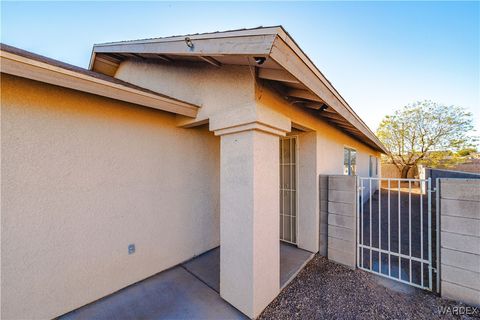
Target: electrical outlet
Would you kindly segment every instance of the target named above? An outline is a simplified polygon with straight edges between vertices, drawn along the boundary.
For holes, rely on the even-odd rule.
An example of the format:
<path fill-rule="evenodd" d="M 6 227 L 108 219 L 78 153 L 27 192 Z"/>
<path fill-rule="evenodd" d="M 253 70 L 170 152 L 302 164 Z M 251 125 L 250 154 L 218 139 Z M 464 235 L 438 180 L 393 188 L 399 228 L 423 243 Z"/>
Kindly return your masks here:
<path fill-rule="evenodd" d="M 135 252 L 135 244 L 129 244 L 128 247 L 128 252 L 129 256 L 130 254 L 134 254 Z"/>

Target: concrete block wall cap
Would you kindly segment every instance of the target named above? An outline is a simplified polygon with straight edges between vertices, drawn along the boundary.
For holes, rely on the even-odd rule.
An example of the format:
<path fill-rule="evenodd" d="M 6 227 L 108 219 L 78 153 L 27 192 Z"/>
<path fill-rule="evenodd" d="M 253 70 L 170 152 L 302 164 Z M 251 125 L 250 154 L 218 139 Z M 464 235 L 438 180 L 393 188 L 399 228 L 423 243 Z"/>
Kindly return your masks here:
<path fill-rule="evenodd" d="M 281 135 L 291 131 L 291 120 L 287 117 L 277 112 L 260 105 L 253 104 L 245 106 L 231 109 L 227 111 L 214 115 L 210 117 L 209 126 L 210 131 L 218 131 L 228 129 L 235 130 L 232 128 L 239 128 L 244 125 L 250 125 L 254 123 L 266 127 L 271 128 L 279 132 L 284 132 Z"/>

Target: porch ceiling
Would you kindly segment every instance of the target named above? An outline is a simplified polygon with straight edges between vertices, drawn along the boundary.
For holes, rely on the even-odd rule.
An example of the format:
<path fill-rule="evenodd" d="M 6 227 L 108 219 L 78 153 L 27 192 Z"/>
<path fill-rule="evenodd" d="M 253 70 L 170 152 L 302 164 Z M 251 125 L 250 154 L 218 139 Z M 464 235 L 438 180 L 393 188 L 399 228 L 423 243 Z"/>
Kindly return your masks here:
<path fill-rule="evenodd" d="M 367 144 L 377 150 L 386 154 L 387 150 L 375 135 L 346 102 L 336 90 L 298 46 L 281 26 L 191 35 L 98 44 L 94 46 L 90 64 L 90 69 L 107 75 L 114 76 L 119 65 L 124 61 L 130 59 L 170 64 L 188 61 L 208 64 L 218 68 L 224 65 L 239 65 L 256 67 L 256 76 L 272 86 L 280 94 L 291 103 L 300 107 L 307 108 L 314 115 L 330 123 L 346 133 Z"/>

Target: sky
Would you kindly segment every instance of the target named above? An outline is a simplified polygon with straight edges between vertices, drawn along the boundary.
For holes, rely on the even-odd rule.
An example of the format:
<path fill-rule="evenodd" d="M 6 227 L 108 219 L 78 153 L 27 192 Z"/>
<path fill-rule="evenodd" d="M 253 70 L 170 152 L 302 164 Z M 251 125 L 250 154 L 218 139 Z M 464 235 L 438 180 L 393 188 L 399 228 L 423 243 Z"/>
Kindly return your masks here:
<path fill-rule="evenodd" d="M 1 42 L 79 66 L 87 68 L 93 44 L 97 43 L 275 25 L 282 25 L 370 128 L 375 131 L 383 117 L 411 102 L 427 99 L 446 104 L 462 106 L 474 114 L 476 136 L 480 133 L 480 2 L 112 2 L 15 2 L 1 1 Z"/>

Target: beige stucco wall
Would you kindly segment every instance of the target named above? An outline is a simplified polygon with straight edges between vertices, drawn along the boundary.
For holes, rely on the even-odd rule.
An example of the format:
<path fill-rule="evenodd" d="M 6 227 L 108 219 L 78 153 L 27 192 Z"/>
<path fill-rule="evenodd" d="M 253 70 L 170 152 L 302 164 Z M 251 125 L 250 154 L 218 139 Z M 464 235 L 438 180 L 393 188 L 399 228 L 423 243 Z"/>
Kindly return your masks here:
<path fill-rule="evenodd" d="M 254 100 L 254 88 L 253 71 L 247 67 L 239 66 L 225 65 L 219 68 L 203 63 L 186 62 L 173 64 L 169 63 L 156 62 L 151 63 L 131 60 L 127 60 L 121 64 L 116 73 L 115 77 L 151 90 L 158 92 L 201 106 L 196 120 L 208 120 L 212 115 L 224 112 L 229 109 L 247 106 L 251 105 Z"/>
<path fill-rule="evenodd" d="M 380 153 L 329 124 L 321 120 L 305 109 L 292 106 L 269 88 L 259 84 L 256 91 L 257 99 L 260 104 L 268 106 L 289 117 L 292 122 L 308 129 L 316 132 L 317 136 L 317 174 L 343 174 L 343 151 L 344 147 L 349 147 L 357 150 L 357 175 L 368 177 L 369 173 L 369 155 L 380 157 Z"/>
<path fill-rule="evenodd" d="M 357 150 L 357 175 L 367 177 L 369 173 L 369 155 L 380 157 L 380 153 L 316 117 L 311 114 L 304 109 L 293 106 L 260 82 L 254 82 L 254 70 L 248 67 L 240 66 L 225 65 L 219 68 L 203 63 L 186 62 L 182 64 L 172 64 L 159 62 L 155 63 L 127 60 L 120 65 L 115 76 L 120 79 L 156 91 L 202 106 L 196 120 L 208 119 L 213 115 L 225 112 L 225 109 L 232 109 L 250 105 L 255 98 L 258 104 L 277 111 L 287 116 L 295 123 L 305 127 L 317 133 L 316 141 L 317 151 L 316 157 L 317 167 L 317 174 L 343 174 L 343 147 L 347 146 Z"/>
<path fill-rule="evenodd" d="M 271 89 L 259 82 L 256 88 L 256 97 L 259 104 L 273 109 L 289 117 L 295 126 L 303 128 L 308 132 L 298 133 L 300 178 L 298 188 L 298 195 L 299 209 L 298 215 L 299 233 L 299 247 L 315 252 L 320 250 L 322 254 L 326 254 L 327 230 L 328 215 L 325 201 L 319 200 L 319 175 L 343 175 L 343 157 L 344 147 L 349 147 L 357 150 L 357 175 L 364 177 L 369 177 L 369 159 L 370 155 L 380 158 L 380 153 L 323 121 L 309 111 L 291 105 Z M 310 171 L 310 178 L 305 172 Z M 311 147 L 317 148 L 312 152 Z M 314 133 L 315 139 L 311 138 Z M 315 142 L 312 147 L 312 140 Z M 305 237 L 306 233 L 310 236 Z M 379 177 L 381 174 L 379 169 Z"/>
<path fill-rule="evenodd" d="M 294 107 L 259 80 L 254 78 L 254 72 L 250 67 L 224 65 L 220 69 L 204 63 L 186 62 L 182 64 L 155 63 L 127 60 L 121 64 L 115 76 L 123 80 L 191 102 L 202 106 L 197 117 L 196 121 L 208 120 L 217 115 L 233 110 L 240 110 L 247 106 L 252 106 L 252 101 L 256 101 L 257 108 L 265 108 L 276 111 L 286 116 L 298 126 L 306 128 L 311 131 L 298 134 L 299 152 L 299 180 L 298 193 L 299 213 L 298 224 L 299 228 L 298 243 L 301 248 L 314 252 L 319 251 L 319 224 L 323 223 L 319 214 L 320 209 L 318 197 L 318 174 L 343 174 L 343 157 L 344 147 L 350 147 L 357 150 L 357 174 L 367 178 L 369 174 L 369 155 L 380 157 L 379 153 L 324 121 L 302 108 Z M 179 117 L 179 126 L 185 121 Z M 239 116 L 244 113 L 239 112 Z"/>
<path fill-rule="evenodd" d="M 2 319 L 14 319 L 51 318 L 62 314 L 145 278 L 219 245 L 219 139 L 205 127 L 193 129 L 177 128 L 175 115 L 2 74 L 1 93 L 1 172 L 2 176 L 1 197 L 1 263 Z M 136 244 L 136 253 L 129 256 L 127 248 L 130 243 Z"/>
<path fill-rule="evenodd" d="M 5 75 L 2 82 L 2 317 L 7 318 L 53 317 L 69 311 L 163 270 L 219 244 L 219 205 L 220 140 L 205 126 L 188 129 L 179 128 L 191 119 Z M 299 134 L 299 247 L 315 252 L 319 250 L 319 225 L 327 223 L 319 216 L 318 174 L 343 174 L 343 147 L 348 146 L 357 149 L 357 170 L 359 175 L 368 176 L 369 155 L 378 153 L 304 110 L 290 105 L 271 90 L 255 83 L 252 70 L 247 67 L 233 66 L 215 67 L 200 63 L 168 64 L 125 61 L 115 75 L 121 79 L 202 106 L 195 121 L 209 120 L 222 113 L 250 108 L 262 118 L 274 111 L 309 131 Z M 136 253 L 128 256 L 127 245 L 135 242 Z M 273 188 L 278 188 L 278 183 L 272 183 Z"/>

